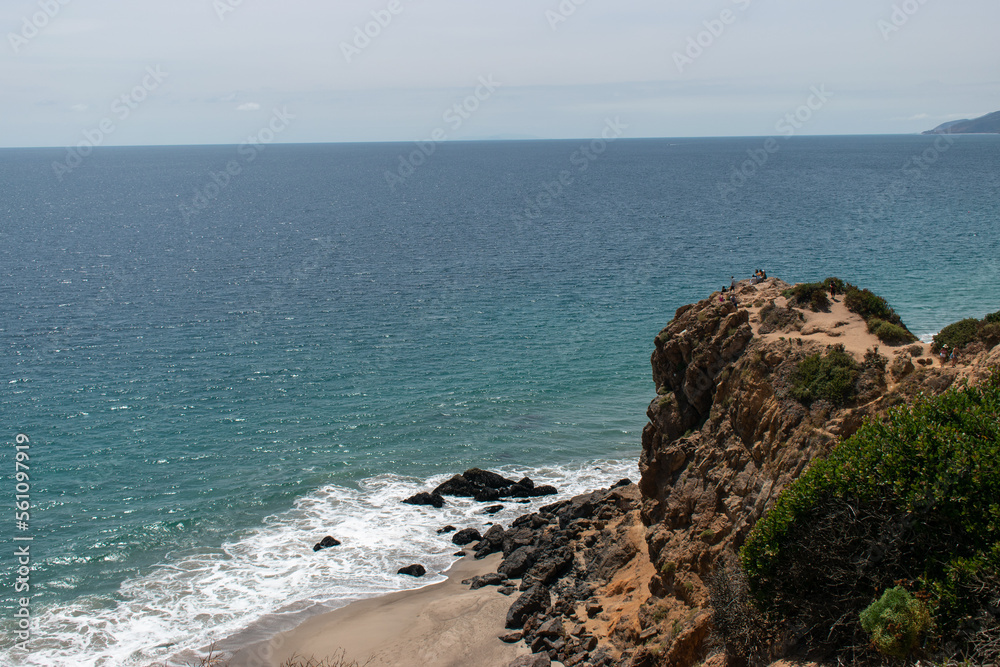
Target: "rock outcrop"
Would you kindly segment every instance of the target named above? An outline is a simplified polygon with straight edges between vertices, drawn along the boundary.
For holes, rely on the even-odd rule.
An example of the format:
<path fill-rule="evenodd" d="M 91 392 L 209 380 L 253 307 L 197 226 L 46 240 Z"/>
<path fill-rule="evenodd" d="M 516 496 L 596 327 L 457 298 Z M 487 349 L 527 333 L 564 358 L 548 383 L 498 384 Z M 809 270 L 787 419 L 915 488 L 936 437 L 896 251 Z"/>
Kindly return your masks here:
<path fill-rule="evenodd" d="M 702 663 L 725 665 L 718 642 L 712 643 L 708 581 L 721 562 L 736 555 L 756 521 L 770 508 L 781 491 L 817 457 L 825 454 L 869 419 L 922 393 L 938 394 L 959 380 L 976 381 L 1000 361 L 1000 347 L 977 351 L 961 364 L 948 367 L 932 357 L 926 343 L 889 349 L 868 332 L 866 323 L 835 299 L 828 312 L 815 313 L 790 306 L 781 293 L 790 286 L 773 278 L 760 284 L 739 283 L 735 303 L 718 295 L 682 308 L 656 339 L 651 362 L 656 394 L 647 411 L 649 422 L 643 431 L 639 486 L 626 484 L 552 505 L 516 520 L 509 529 L 496 531 L 476 547 L 484 554 L 503 550 L 499 583 L 520 579 L 521 596 L 514 601 L 508 627 L 521 629 L 527 647 L 566 664 L 686 667 Z M 795 369 L 809 355 L 824 354 L 834 345 L 856 359 L 859 369 L 851 399 L 835 405 L 828 400 L 798 401 L 792 391 Z"/>

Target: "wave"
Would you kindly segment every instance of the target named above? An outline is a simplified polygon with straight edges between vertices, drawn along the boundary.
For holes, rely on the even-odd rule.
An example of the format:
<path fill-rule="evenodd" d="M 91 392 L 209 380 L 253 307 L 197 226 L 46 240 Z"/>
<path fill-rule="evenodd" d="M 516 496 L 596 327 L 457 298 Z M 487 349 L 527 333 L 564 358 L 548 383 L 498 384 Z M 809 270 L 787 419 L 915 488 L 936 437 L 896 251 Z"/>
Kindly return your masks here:
<path fill-rule="evenodd" d="M 553 484 L 561 494 L 524 503 L 506 502 L 502 511 L 490 517 L 484 513 L 484 504 L 461 498 L 448 498 L 445 508 L 437 509 L 401 504 L 402 499 L 446 480 L 447 474 L 426 481 L 387 473 L 360 481 L 357 488 L 327 486 L 299 499 L 289 511 L 266 518 L 263 525 L 237 540 L 218 547 L 173 554 L 147 574 L 125 581 L 114 596 L 91 596 L 41 611 L 36 618 L 30 652 L 26 656 L 11 649 L 0 650 L 0 656 L 26 666 L 121 667 L 171 661 L 172 656 L 194 656 L 211 645 L 265 620 L 269 629 L 285 629 L 300 622 L 303 610 L 337 608 L 359 599 L 444 581 L 443 573 L 457 558 L 449 535 L 437 535 L 437 530 L 447 524 L 482 528 L 490 523 L 510 524 L 516 517 L 562 498 L 605 487 L 624 477 L 636 477 L 635 459 L 625 461 L 609 460 L 527 469 L 508 466 L 493 468 L 510 477 L 527 475 L 540 484 Z M 399 567 L 418 562 L 426 567 L 429 575 L 419 580 L 395 575 Z M 328 533 L 342 542 L 341 546 L 313 553 L 312 546 Z"/>

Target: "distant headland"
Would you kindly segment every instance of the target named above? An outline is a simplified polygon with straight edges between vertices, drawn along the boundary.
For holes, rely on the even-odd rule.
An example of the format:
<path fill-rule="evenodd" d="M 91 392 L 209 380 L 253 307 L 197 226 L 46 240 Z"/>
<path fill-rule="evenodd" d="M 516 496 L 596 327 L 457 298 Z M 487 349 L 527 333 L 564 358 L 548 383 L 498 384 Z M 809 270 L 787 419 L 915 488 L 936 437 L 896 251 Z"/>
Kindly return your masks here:
<path fill-rule="evenodd" d="M 952 121 L 942 124 L 931 130 L 923 132 L 924 135 L 933 134 L 971 134 L 1000 133 L 1000 110 L 972 120 L 967 119 Z"/>

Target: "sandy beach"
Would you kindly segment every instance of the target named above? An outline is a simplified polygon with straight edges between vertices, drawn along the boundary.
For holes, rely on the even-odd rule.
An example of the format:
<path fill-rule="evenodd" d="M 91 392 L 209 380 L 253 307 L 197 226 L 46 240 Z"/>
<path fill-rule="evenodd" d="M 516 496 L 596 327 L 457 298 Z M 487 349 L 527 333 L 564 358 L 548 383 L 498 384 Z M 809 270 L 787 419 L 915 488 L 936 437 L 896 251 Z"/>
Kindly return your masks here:
<path fill-rule="evenodd" d="M 268 641 L 248 646 L 236 652 L 231 662 L 231 667 L 278 667 L 293 656 L 320 660 L 343 653 L 346 660 L 373 667 L 503 667 L 518 656 L 529 653 L 525 646 L 504 644 L 497 637 L 507 632 L 504 628 L 506 612 L 513 599 L 498 592 L 496 587 L 484 587 L 474 591 L 461 583 L 463 579 L 495 571 L 501 554 L 495 554 L 478 562 L 468 555 L 446 572 L 449 580 L 416 590 L 399 592 L 353 603 L 340 609 L 313 617 L 294 629 L 277 635 Z"/>

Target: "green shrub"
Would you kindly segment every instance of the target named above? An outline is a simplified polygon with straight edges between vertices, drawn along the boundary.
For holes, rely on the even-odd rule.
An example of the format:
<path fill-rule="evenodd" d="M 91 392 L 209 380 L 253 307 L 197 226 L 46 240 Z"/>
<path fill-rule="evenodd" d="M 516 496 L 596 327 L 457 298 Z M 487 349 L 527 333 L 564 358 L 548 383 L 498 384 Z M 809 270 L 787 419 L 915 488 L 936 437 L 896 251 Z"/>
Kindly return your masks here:
<path fill-rule="evenodd" d="M 904 658 L 915 649 L 922 635 L 930 628 L 931 620 L 926 604 L 914 597 L 902 587 L 897 586 L 888 590 L 860 614 L 861 627 L 870 635 L 872 643 L 879 652 L 892 657 Z"/>
<path fill-rule="evenodd" d="M 901 320 L 885 299 L 866 289 L 860 289 L 848 283 L 844 302 L 848 310 L 859 315 L 866 321 L 874 317 L 901 326 Z"/>
<path fill-rule="evenodd" d="M 856 394 L 856 383 L 860 369 L 859 364 L 844 350 L 843 346 L 837 346 L 828 350 L 824 357 L 818 354 L 808 357 L 799 363 L 792 375 L 791 395 L 804 404 L 809 405 L 815 400 L 826 399 L 836 405 L 842 405 L 850 401 Z"/>
<path fill-rule="evenodd" d="M 868 327 L 869 331 L 878 337 L 880 341 L 892 346 L 908 344 L 918 340 L 915 336 L 905 328 L 878 318 L 873 317 L 868 322 Z"/>
<path fill-rule="evenodd" d="M 932 348 L 935 353 L 947 344 L 948 349 L 957 348 L 961 349 L 977 339 L 977 335 L 979 331 L 980 321 L 974 318 L 967 318 L 947 326 L 934 336 Z"/>
<path fill-rule="evenodd" d="M 815 312 L 828 310 L 830 305 L 829 299 L 827 295 L 828 287 L 823 283 L 801 283 L 783 292 L 783 294 L 788 300 L 790 304 L 800 307 L 807 305 Z"/>
<path fill-rule="evenodd" d="M 1000 311 L 999 311 L 986 315 L 983 321 L 990 324 L 1000 324 Z"/>
<path fill-rule="evenodd" d="M 843 620 L 858 617 L 877 595 L 902 580 L 926 597 L 934 618 L 934 637 L 968 645 L 975 641 L 975 631 L 1000 624 L 994 603 L 1000 596 L 1000 489 L 1000 370 L 996 370 L 978 387 L 954 387 L 937 397 L 920 397 L 910 406 L 892 410 L 885 420 L 868 422 L 784 490 L 771 510 L 754 526 L 740 554 L 755 600 L 765 610 L 779 615 L 786 624 L 811 628 L 809 640 L 836 647 L 863 645 L 868 640 L 860 625 Z"/>

